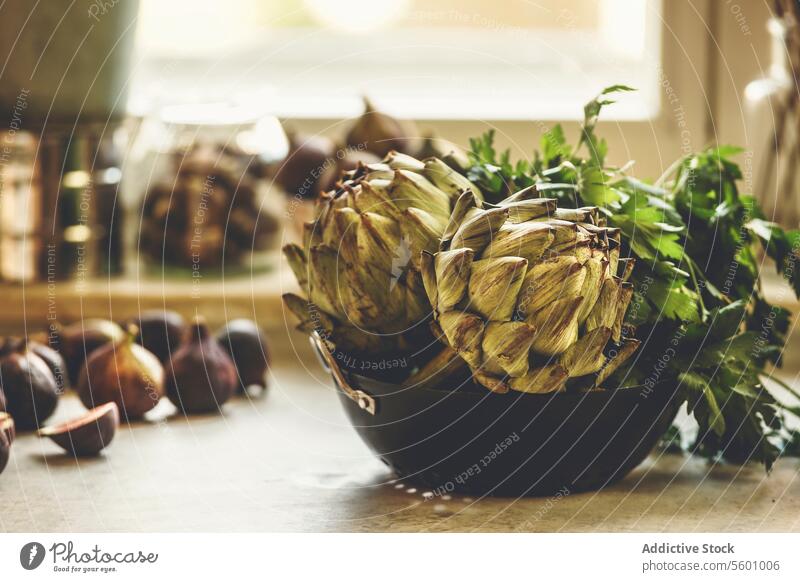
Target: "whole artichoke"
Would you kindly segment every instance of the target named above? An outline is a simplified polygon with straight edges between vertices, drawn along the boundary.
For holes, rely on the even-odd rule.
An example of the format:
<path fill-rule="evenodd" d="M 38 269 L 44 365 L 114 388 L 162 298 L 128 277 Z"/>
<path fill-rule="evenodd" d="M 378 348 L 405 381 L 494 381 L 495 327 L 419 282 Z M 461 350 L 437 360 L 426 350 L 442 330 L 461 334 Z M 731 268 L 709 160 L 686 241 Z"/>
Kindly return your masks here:
<path fill-rule="evenodd" d="M 284 253 L 307 298 L 291 294 L 284 295 L 285 304 L 301 320 L 301 329 L 318 331 L 342 349 L 373 354 L 412 347 L 414 337 L 429 333 L 426 321 L 432 312 L 422 283 L 420 269 L 421 251 L 435 252 L 447 224 L 454 204 L 463 191 L 470 190 L 477 201 L 481 195 L 472 183 L 437 158 L 421 161 L 402 153 L 392 152 L 380 163 L 364 165 L 347 174 L 335 190 L 322 195 L 318 201 L 316 221 L 306 224 L 303 246 L 291 244 L 284 247 Z"/>
<path fill-rule="evenodd" d="M 599 373 L 595 381 L 598 385 L 637 349 L 638 341 L 621 337 L 623 320 L 634 290 L 626 280 L 633 266 L 632 261 L 619 259 L 620 231 L 603 226 L 596 208 L 558 209 L 555 200 L 540 197 L 532 186 L 495 205 L 486 204 L 469 191 L 461 195 L 443 235 L 439 252 L 433 254 L 426 248 L 421 263 L 425 288 L 445 342 L 468 363 L 476 380 L 493 391 L 547 392 L 562 389 L 568 379 Z"/>

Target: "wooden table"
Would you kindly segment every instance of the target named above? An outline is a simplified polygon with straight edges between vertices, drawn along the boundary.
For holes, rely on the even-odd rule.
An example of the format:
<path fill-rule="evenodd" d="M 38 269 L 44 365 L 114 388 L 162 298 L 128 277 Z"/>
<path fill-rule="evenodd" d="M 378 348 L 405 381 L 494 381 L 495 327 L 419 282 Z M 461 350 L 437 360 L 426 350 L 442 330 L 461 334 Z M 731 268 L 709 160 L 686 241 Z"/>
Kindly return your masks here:
<path fill-rule="evenodd" d="M 271 389 L 264 399 L 239 399 L 226 405 L 224 414 L 190 418 L 176 417 L 124 427 L 100 458 L 74 461 L 51 442 L 31 435 L 20 435 L 13 448 L 9 465 L 0 477 L 0 530 L 7 531 L 466 531 L 800 531 L 800 466 L 796 460 L 781 460 L 769 478 L 760 467 L 708 466 L 704 461 L 673 455 L 652 458 L 621 482 L 599 493 L 574 494 L 560 499 L 469 498 L 457 495 L 426 500 L 426 491 L 410 484 L 397 483 L 361 442 L 343 414 L 328 378 L 322 373 L 302 337 L 293 334 L 294 345 L 278 345 Z M 62 400 L 56 418 L 68 418 L 82 410 L 76 398 L 68 396 Z M 168 413 L 170 405 L 164 402 L 161 413 Z"/>

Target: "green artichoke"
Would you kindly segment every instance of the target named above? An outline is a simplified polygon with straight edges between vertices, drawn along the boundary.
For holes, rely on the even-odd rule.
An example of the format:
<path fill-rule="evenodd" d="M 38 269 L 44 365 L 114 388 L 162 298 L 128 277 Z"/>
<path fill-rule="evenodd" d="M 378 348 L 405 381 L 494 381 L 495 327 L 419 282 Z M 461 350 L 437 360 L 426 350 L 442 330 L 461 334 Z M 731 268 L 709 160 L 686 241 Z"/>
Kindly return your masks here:
<path fill-rule="evenodd" d="M 542 198 L 532 186 L 493 206 L 484 202 L 469 190 L 460 196 L 444 232 L 438 253 L 424 247 L 421 263 L 424 284 L 444 341 L 468 363 L 476 380 L 493 391 L 548 392 L 563 389 L 568 379 L 594 374 L 597 386 L 637 349 L 638 341 L 623 337 L 623 320 L 634 291 L 631 284 L 626 281 L 633 267 L 632 260 L 619 260 L 620 230 L 604 227 L 597 208 L 558 209 L 555 200 Z"/>
<path fill-rule="evenodd" d="M 477 187 L 438 158 L 421 160 L 392 151 L 380 164 L 363 165 L 346 175 L 335 191 L 323 194 L 318 201 L 316 220 L 306 225 L 303 245 L 290 244 L 283 248 L 284 253 L 305 295 L 284 294 L 285 305 L 301 320 L 300 328 L 306 331 L 315 330 L 341 348 L 369 354 L 389 352 L 410 347 L 421 334 L 431 335 L 426 322 L 431 313 L 420 272 L 422 251 L 434 252 L 447 225 L 454 203 L 464 191 L 470 190 L 476 199 L 481 200 Z"/>

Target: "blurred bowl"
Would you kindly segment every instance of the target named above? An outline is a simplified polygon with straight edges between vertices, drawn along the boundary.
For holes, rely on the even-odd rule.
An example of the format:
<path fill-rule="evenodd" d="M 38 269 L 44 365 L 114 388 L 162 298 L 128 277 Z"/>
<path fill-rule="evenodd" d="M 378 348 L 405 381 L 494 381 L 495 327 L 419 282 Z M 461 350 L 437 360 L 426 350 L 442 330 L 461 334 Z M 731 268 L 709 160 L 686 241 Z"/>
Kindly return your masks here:
<path fill-rule="evenodd" d="M 332 373 L 343 406 L 354 428 L 375 454 L 401 478 L 422 484 L 438 495 L 454 492 L 482 495 L 545 496 L 557 493 L 597 490 L 620 480 L 644 460 L 673 421 L 680 406 L 676 384 L 661 383 L 648 390 L 641 387 L 541 394 L 479 392 L 470 385 L 455 386 L 451 389 L 410 388 L 340 371 L 330 353 L 320 351 L 320 343 L 315 345 L 326 369 Z"/>

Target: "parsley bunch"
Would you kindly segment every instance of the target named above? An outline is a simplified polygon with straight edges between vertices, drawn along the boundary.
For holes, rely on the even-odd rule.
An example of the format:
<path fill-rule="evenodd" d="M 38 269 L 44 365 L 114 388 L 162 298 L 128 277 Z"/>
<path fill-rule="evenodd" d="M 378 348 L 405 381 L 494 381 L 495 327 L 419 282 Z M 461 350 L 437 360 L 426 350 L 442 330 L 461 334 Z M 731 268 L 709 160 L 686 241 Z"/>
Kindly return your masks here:
<path fill-rule="evenodd" d="M 613 95 L 633 89 L 620 85 L 608 87 L 586 105 L 578 144 L 570 145 L 560 124 L 546 132 L 531 160 L 511 161 L 510 151 L 496 152 L 493 131 L 471 140 L 467 176 L 481 188 L 489 200 L 496 201 L 535 183 L 542 196 L 556 198 L 561 207 L 599 206 L 609 225 L 620 229 L 623 237 L 622 254 L 638 259 L 631 278 L 636 292 L 625 320 L 643 343 L 638 352 L 614 377 L 609 385 L 629 386 L 676 382 L 699 427 L 693 450 L 701 455 L 741 463 L 753 458 L 770 468 L 778 455 L 800 453 L 799 433 L 787 427 L 787 417 L 800 415 L 800 408 L 781 403 L 770 391 L 764 381 L 769 377 L 797 397 L 797 391 L 771 376 L 772 366 L 779 365 L 790 322 L 789 311 L 767 302 L 761 290 L 759 275 L 763 256 L 769 257 L 796 294 L 800 296 L 800 231 L 785 231 L 765 218 L 754 197 L 739 193 L 740 168 L 731 158 L 742 151 L 731 147 L 715 148 L 681 158 L 654 184 L 638 180 L 628 173 L 631 164 L 617 168 L 606 165 L 607 143 L 594 132 L 598 117 Z"/>

